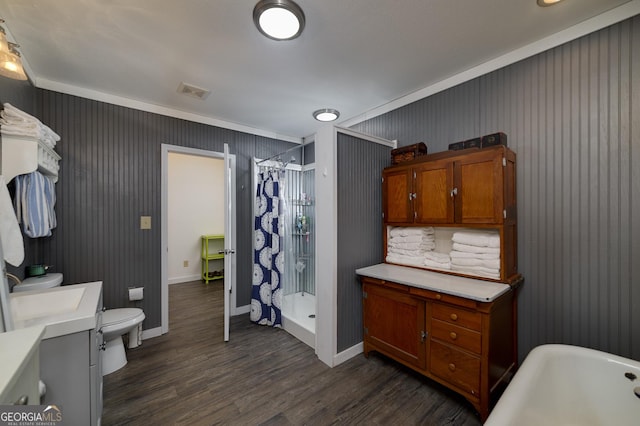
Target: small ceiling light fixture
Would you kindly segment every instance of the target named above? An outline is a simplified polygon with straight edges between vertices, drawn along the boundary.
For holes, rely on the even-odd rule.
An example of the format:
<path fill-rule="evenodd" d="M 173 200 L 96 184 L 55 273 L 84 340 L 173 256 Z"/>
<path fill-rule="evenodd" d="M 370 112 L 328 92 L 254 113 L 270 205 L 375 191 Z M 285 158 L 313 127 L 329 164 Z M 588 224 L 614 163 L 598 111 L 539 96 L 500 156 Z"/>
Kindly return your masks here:
<path fill-rule="evenodd" d="M 328 122 L 337 120 L 340 115 L 339 111 L 334 109 L 324 108 L 326 109 L 321 109 L 313 112 L 313 116 L 316 120 L 324 122 Z"/>
<path fill-rule="evenodd" d="M 563 0 L 537 0 L 537 4 L 541 7 L 544 7 L 551 6 Z"/>
<path fill-rule="evenodd" d="M 261 33 L 267 37 L 276 40 L 290 40 L 298 37 L 303 31 L 305 24 L 305 16 L 301 8 L 293 0 L 260 0 L 253 9 L 253 19 L 256 26 Z"/>

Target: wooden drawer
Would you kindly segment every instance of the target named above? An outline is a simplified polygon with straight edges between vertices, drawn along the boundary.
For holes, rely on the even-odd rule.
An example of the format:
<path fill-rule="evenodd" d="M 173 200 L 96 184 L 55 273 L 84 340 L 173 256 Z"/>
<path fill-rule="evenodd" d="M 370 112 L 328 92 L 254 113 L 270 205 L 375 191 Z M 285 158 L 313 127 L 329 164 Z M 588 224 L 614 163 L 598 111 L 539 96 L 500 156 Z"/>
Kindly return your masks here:
<path fill-rule="evenodd" d="M 481 331 L 482 314 L 462 309 L 448 305 L 434 303 L 432 307 L 432 316 L 433 318 L 473 330 Z"/>
<path fill-rule="evenodd" d="M 431 357 L 430 362 L 431 368 L 431 372 L 435 375 L 447 381 L 466 392 L 476 396 L 479 396 L 480 376 L 481 363 L 479 358 L 444 344 L 431 340 Z"/>
<path fill-rule="evenodd" d="M 481 354 L 481 345 L 482 341 L 480 333 L 446 322 L 435 319 L 433 319 L 431 325 L 431 333 L 432 337 L 441 340 L 450 344 L 455 345 L 475 353 Z"/>

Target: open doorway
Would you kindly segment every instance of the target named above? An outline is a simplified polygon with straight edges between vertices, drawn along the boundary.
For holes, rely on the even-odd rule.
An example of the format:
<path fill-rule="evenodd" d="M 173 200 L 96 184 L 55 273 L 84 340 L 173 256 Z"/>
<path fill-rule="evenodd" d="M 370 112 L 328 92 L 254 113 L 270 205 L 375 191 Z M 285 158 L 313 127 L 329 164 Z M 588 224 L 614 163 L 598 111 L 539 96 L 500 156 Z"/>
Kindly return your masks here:
<path fill-rule="evenodd" d="M 201 236 L 216 234 L 225 236 L 225 246 L 235 246 L 235 232 L 225 232 L 224 213 L 225 208 L 224 197 L 225 180 L 224 175 L 225 162 L 223 153 L 163 144 L 162 149 L 162 241 L 161 280 L 162 334 L 169 331 L 169 295 L 168 286 L 175 283 L 202 280 Z M 231 265 L 230 270 L 224 271 L 225 267 L 222 261 L 212 261 L 209 271 L 225 274 L 235 277 L 235 260 Z M 235 311 L 235 289 L 231 288 L 230 310 Z M 230 177 L 235 188 L 235 170 L 231 170 Z M 235 201 L 232 196 L 230 209 L 235 210 Z M 210 281 L 209 285 L 223 285 L 222 282 Z M 230 228 L 235 229 L 235 222 Z M 234 283 L 235 278 L 228 281 Z M 202 285 L 207 285 L 203 280 Z M 231 162 L 235 166 L 235 161 Z"/>

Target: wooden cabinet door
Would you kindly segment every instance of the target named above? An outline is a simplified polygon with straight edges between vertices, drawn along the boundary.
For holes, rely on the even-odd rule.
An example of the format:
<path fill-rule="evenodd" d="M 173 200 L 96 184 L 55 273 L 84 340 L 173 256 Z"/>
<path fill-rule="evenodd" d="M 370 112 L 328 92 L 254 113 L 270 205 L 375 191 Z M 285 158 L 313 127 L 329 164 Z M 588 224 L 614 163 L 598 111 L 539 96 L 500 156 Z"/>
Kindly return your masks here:
<path fill-rule="evenodd" d="M 455 223 L 473 224 L 494 223 L 498 224 L 503 223 L 503 208 L 504 202 L 503 179 L 503 156 L 495 151 L 481 152 L 456 160 L 454 165 L 455 183 Z"/>
<path fill-rule="evenodd" d="M 383 170 L 383 211 L 385 223 L 394 224 L 404 224 L 413 222 L 414 216 L 412 204 L 412 175 L 410 169 L 401 169 L 397 170 Z"/>
<path fill-rule="evenodd" d="M 446 160 L 438 161 L 428 162 L 416 167 L 414 171 L 415 180 L 414 184 L 415 192 L 414 206 L 415 210 L 415 221 L 419 223 L 431 224 L 446 223 L 453 223 L 454 219 L 454 199 L 451 191 L 453 188 L 453 162 Z"/>
<path fill-rule="evenodd" d="M 426 344 L 425 340 L 426 302 L 399 291 L 367 283 L 365 278 L 363 285 L 363 320 L 365 344 L 370 343 L 373 349 L 422 369 L 426 368 Z"/>

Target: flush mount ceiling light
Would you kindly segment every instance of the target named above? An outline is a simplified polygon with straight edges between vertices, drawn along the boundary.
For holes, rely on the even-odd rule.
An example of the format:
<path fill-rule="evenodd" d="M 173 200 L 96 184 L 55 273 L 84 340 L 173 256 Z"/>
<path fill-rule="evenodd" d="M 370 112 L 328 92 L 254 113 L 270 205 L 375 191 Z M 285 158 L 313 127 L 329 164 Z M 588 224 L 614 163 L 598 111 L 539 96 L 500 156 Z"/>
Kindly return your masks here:
<path fill-rule="evenodd" d="M 338 111 L 334 109 L 324 108 L 326 109 L 321 109 L 313 112 L 313 116 L 316 120 L 320 121 L 325 122 L 335 121 L 340 115 L 339 111 Z"/>
<path fill-rule="evenodd" d="M 537 0 L 537 4 L 542 7 L 545 7 L 553 5 L 563 0 Z"/>
<path fill-rule="evenodd" d="M 260 0 L 253 9 L 253 19 L 256 26 L 261 33 L 267 37 L 276 40 L 290 40 L 299 36 L 303 31 L 305 24 L 305 17 L 303 11 L 296 3 L 291 0 Z"/>

